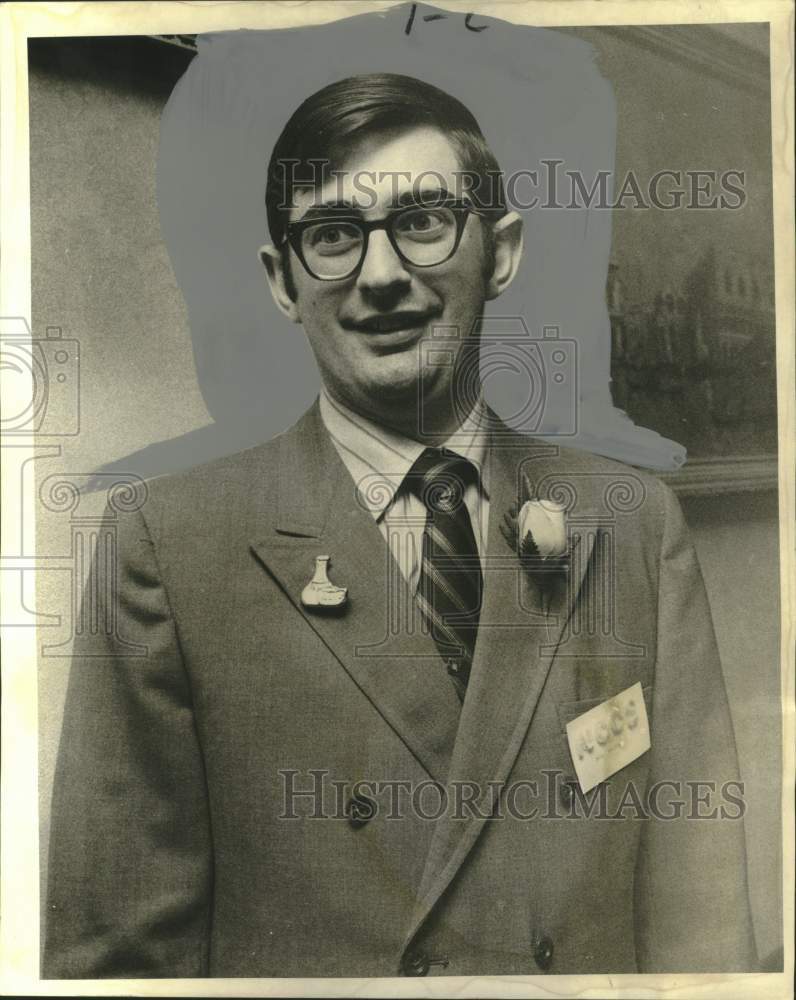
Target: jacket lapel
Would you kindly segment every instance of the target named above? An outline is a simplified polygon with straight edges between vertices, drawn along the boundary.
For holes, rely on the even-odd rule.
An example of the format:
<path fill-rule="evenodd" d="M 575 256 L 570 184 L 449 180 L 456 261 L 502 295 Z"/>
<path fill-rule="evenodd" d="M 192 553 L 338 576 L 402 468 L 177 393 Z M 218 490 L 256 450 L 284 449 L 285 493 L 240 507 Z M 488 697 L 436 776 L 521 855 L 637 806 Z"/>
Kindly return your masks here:
<path fill-rule="evenodd" d="M 438 822 L 430 847 L 416 908 L 406 941 L 410 941 L 463 862 L 497 803 L 499 787 L 507 778 L 527 732 L 559 642 L 577 600 L 594 546 L 594 531 L 583 532 L 575 539 L 568 584 L 562 581 L 551 590 L 548 604 L 524 571 L 499 530 L 504 513 L 522 494 L 522 473 L 535 485 L 559 474 L 566 479 L 558 459 L 558 447 L 503 433 L 490 449 L 490 507 L 487 557 L 485 562 L 483 603 L 473 666 L 450 767 L 449 781 L 474 782 L 480 794 L 478 814 L 454 819 L 448 811 Z M 580 488 L 579 514 L 593 506 Z"/>
<path fill-rule="evenodd" d="M 409 943 L 463 863 L 496 804 L 500 785 L 507 779 L 529 727 L 556 650 L 574 608 L 591 559 L 600 506 L 579 483 L 578 515 L 593 526 L 576 537 L 568 585 L 553 588 L 546 603 L 499 531 L 504 514 L 523 492 L 523 473 L 534 485 L 568 477 L 557 448 L 503 430 L 492 438 L 490 450 L 490 512 L 483 601 L 478 640 L 465 703 L 461 707 L 432 640 L 419 626 L 414 600 L 372 515 L 358 502 L 355 485 L 323 427 L 317 404 L 280 440 L 278 517 L 272 531 L 251 545 L 266 571 L 273 575 L 300 615 L 325 643 L 355 683 L 434 780 L 470 782 L 483 791 L 478 810 L 461 819 L 446 811 L 435 826 L 413 917 L 404 943 Z M 316 554 L 331 555 L 330 579 L 349 588 L 349 599 L 339 615 L 311 612 L 300 605 L 300 593 L 312 575 Z"/>
<path fill-rule="evenodd" d="M 362 692 L 393 729 L 433 779 L 445 782 L 460 716 L 460 704 L 430 636 L 421 627 L 412 596 L 371 513 L 359 503 L 354 482 L 324 429 L 317 404 L 280 439 L 278 516 L 273 532 L 253 542 L 252 549 L 267 571 L 274 576 L 300 616 L 316 632 Z M 329 576 L 333 583 L 348 587 L 348 601 L 338 613 L 308 610 L 300 603 L 301 592 L 313 574 L 316 555 L 330 555 Z"/>

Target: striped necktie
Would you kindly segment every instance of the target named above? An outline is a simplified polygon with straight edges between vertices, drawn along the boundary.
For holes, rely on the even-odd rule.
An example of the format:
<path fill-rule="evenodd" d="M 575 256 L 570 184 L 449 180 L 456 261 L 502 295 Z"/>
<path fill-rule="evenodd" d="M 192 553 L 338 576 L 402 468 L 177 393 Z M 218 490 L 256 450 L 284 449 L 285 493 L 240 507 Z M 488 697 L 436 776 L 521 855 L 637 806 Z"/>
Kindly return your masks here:
<path fill-rule="evenodd" d="M 459 698 L 463 702 L 473 658 L 480 613 L 483 580 L 479 553 L 464 495 L 469 484 L 478 482 L 478 471 L 471 462 L 445 449 L 426 449 L 412 466 L 406 478 L 407 487 L 422 501 L 427 511 L 423 542 L 421 569 L 416 598 L 427 625 L 451 676 Z"/>

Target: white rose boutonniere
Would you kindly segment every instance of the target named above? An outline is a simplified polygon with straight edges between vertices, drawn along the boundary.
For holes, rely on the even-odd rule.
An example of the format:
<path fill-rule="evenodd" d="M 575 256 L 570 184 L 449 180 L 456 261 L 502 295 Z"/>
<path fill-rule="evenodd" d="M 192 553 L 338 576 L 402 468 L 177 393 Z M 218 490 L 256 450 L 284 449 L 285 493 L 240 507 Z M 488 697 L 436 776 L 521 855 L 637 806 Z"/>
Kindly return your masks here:
<path fill-rule="evenodd" d="M 501 529 L 506 542 L 518 556 L 520 563 L 539 588 L 543 596 L 543 603 L 549 604 L 550 591 L 557 580 L 565 577 L 569 570 L 570 560 L 570 548 L 566 520 L 566 508 L 557 502 L 544 499 L 530 499 L 520 505 L 515 503 L 505 515 Z"/>
<path fill-rule="evenodd" d="M 568 553 L 568 544 L 565 517 L 565 508 L 554 501 L 546 500 L 527 500 L 520 509 L 518 516 L 518 540 L 520 556 L 539 557 L 543 560 L 557 561 Z"/>

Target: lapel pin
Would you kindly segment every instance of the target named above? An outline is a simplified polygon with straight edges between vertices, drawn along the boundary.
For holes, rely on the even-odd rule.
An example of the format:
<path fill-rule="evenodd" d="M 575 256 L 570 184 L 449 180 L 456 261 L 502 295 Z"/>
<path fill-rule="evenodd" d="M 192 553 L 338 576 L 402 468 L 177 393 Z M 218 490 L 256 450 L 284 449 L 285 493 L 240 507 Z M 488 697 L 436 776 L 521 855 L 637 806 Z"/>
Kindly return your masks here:
<path fill-rule="evenodd" d="M 305 607 L 314 609 L 325 608 L 338 608 L 345 604 L 347 600 L 348 588 L 334 585 L 328 578 L 328 567 L 331 557 L 327 555 L 318 555 L 315 559 L 315 570 L 311 581 L 306 585 L 301 594 L 301 602 Z"/>

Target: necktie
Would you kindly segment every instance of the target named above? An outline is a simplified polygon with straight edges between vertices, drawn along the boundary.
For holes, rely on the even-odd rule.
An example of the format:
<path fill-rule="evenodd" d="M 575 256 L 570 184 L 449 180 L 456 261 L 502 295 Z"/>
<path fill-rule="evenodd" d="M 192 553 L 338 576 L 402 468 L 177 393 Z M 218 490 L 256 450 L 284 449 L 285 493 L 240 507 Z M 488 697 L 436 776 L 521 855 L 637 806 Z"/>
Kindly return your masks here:
<path fill-rule="evenodd" d="M 478 481 L 478 472 L 471 462 L 445 449 L 426 449 L 415 462 L 407 476 L 407 486 L 425 504 L 427 515 L 423 539 L 421 568 L 416 599 L 455 686 L 459 697 L 463 702 L 473 658 L 481 606 L 482 576 L 480 557 L 464 495 L 467 485 Z"/>

